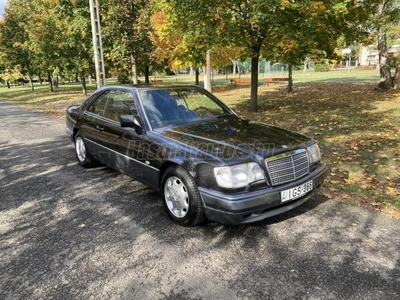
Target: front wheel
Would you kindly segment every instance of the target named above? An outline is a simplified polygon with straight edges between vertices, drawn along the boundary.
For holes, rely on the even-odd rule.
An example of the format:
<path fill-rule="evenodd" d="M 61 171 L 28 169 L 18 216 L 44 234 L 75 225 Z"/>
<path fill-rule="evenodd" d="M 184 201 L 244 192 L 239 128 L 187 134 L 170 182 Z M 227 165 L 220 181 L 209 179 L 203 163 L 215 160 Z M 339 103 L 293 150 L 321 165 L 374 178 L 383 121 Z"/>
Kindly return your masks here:
<path fill-rule="evenodd" d="M 78 132 L 75 137 L 75 150 L 76 154 L 79 164 L 83 166 L 84 167 L 92 167 L 96 165 L 96 161 L 95 160 L 91 155 L 86 146 L 85 141 L 81 133 L 79 132 Z"/>
<path fill-rule="evenodd" d="M 171 166 L 166 171 L 163 176 L 161 189 L 162 191 L 163 204 L 169 216 L 177 223 L 184 226 L 194 226 L 200 224 L 205 218 L 201 197 L 194 180 L 186 170 L 179 166 Z"/>

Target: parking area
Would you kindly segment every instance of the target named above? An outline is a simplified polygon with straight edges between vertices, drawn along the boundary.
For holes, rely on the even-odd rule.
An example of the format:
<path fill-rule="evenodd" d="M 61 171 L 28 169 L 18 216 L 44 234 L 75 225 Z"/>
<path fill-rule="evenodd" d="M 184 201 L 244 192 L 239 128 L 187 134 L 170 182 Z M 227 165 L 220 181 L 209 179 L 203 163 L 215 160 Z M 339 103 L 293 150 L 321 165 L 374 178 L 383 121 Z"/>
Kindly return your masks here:
<path fill-rule="evenodd" d="M 370 211 L 327 199 L 320 193 L 304 205 L 286 214 L 257 223 L 240 226 L 225 226 L 210 222 L 194 228 L 181 227 L 170 221 L 164 212 L 159 196 L 145 186 L 108 168 L 83 169 L 76 161 L 73 147 L 65 133 L 64 121 L 6 103 L 0 102 L 0 211 L 0 299 L 396 299 L 400 298 L 400 222 Z"/>

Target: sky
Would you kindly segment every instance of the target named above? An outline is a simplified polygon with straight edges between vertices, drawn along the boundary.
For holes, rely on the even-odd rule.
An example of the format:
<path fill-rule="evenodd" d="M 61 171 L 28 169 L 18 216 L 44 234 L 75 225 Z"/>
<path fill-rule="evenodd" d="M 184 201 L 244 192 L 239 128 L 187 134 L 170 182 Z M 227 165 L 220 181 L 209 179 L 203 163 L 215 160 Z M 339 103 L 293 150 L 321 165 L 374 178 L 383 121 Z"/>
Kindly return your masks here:
<path fill-rule="evenodd" d="M 4 5 L 5 7 L 6 0 L 0 0 L 0 18 L 3 14 L 4 12 Z"/>

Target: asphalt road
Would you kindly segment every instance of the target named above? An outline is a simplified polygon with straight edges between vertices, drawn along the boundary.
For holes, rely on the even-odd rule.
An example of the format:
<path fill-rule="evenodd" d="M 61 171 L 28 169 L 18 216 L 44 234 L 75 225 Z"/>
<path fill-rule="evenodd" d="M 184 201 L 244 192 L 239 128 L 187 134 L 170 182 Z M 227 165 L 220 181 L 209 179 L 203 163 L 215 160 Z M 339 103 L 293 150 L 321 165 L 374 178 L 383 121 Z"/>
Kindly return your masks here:
<path fill-rule="evenodd" d="M 196 228 L 183 228 L 170 221 L 163 210 L 160 198 L 151 190 L 129 178 L 104 167 L 93 169 L 82 169 L 76 162 L 73 147 L 64 132 L 64 121 L 1 102 L 0 104 L 0 299 L 260 299 L 400 299 L 400 222 L 370 211 L 329 200 L 320 194 L 296 210 L 258 223 L 242 226 L 225 226 L 210 222 Z"/>

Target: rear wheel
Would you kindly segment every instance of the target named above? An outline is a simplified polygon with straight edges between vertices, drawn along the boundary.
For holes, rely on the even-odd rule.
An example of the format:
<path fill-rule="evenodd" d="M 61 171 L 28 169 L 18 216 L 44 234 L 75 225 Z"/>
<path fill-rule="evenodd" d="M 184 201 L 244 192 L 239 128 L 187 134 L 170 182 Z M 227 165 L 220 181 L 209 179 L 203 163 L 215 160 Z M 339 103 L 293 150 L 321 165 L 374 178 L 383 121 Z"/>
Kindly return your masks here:
<path fill-rule="evenodd" d="M 163 175 L 161 190 L 162 189 L 163 204 L 169 216 L 177 223 L 184 226 L 194 226 L 200 224 L 205 218 L 201 197 L 194 180 L 186 170 L 179 166 L 170 166 Z"/>
<path fill-rule="evenodd" d="M 75 151 L 79 164 L 83 166 L 84 167 L 92 167 L 96 165 L 97 164 L 96 160 L 92 157 L 86 146 L 85 141 L 81 133 L 79 132 L 78 132 L 75 137 Z"/>

